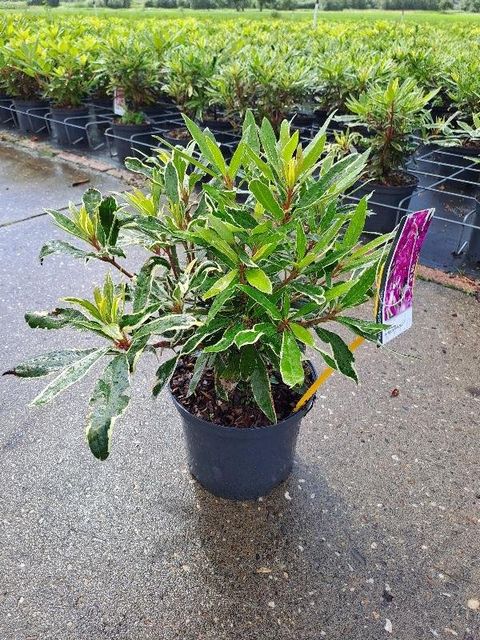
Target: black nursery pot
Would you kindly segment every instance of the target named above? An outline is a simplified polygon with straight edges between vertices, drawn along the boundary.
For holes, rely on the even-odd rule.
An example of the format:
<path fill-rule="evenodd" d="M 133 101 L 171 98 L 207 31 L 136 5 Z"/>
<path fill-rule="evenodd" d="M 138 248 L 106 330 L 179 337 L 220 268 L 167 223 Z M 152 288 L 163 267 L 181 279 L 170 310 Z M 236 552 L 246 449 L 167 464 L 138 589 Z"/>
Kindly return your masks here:
<path fill-rule="evenodd" d="M 480 146 L 474 147 L 445 147 L 438 149 L 436 155 L 440 164 L 437 165 L 439 174 L 450 179 L 446 181 L 448 190 L 458 191 L 469 196 L 474 196 L 477 192 L 479 187 L 480 171 L 480 164 L 474 166 L 474 161 L 480 158 Z"/>
<path fill-rule="evenodd" d="M 153 130 L 151 124 L 131 125 L 127 125 L 116 123 L 112 123 L 112 132 L 115 139 L 115 144 L 118 159 L 123 165 L 127 157 L 143 157 L 143 155 L 149 155 L 150 150 L 150 146 L 154 147 L 156 142 L 153 136 Z M 131 136 L 135 136 L 133 140 Z"/>
<path fill-rule="evenodd" d="M 13 124 L 12 107 L 12 101 L 10 97 L 4 94 L 0 94 L 0 125 L 9 125 Z"/>
<path fill-rule="evenodd" d="M 88 140 L 85 128 L 89 121 L 89 111 L 88 107 L 80 107 L 76 108 L 51 108 L 52 125 L 59 145 L 64 146 L 72 146 L 85 145 Z"/>
<path fill-rule="evenodd" d="M 13 104 L 16 114 L 19 130 L 23 133 L 34 133 L 41 129 L 45 124 L 44 116 L 48 113 L 49 109 L 48 105 L 45 101 L 37 100 L 22 100 L 14 99 Z M 32 109 L 36 110 L 32 113 L 27 113 Z"/>
<path fill-rule="evenodd" d="M 411 198 L 418 184 L 418 179 L 412 175 L 412 184 L 396 186 L 359 181 L 351 194 L 356 198 L 360 198 L 372 192 L 368 207 L 373 214 L 368 216 L 363 232 L 384 234 L 393 231 L 397 223 L 397 218 L 398 208 L 407 209 Z"/>
<path fill-rule="evenodd" d="M 476 265 L 480 265 L 480 229 L 476 228 L 472 228 L 468 246 L 466 253 L 467 260 Z M 475 227 L 480 227 L 480 195 L 476 200 L 476 211 L 473 216 L 472 223 Z"/>
<path fill-rule="evenodd" d="M 203 487 L 216 496 L 233 500 L 254 500 L 268 493 L 290 475 L 292 467 L 298 433 L 302 419 L 311 410 L 314 401 L 314 397 L 297 412 L 279 423 L 262 427 L 245 428 L 217 425 L 194 416 L 179 403 L 170 391 L 173 402 L 181 417 L 186 442 L 189 467 L 191 473 Z"/>

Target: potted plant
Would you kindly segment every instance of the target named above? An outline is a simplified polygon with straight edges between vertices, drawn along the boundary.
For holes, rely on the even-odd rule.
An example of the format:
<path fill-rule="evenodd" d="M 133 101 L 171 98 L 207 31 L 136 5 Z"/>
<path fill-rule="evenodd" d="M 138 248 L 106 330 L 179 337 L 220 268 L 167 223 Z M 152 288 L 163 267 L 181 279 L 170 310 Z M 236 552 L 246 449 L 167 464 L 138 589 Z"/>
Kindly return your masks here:
<path fill-rule="evenodd" d="M 201 120 L 207 110 L 210 103 L 210 96 L 209 91 L 211 79 L 216 69 L 218 57 L 207 45 L 205 41 L 201 40 L 195 44 L 183 44 L 171 49 L 165 57 L 163 72 L 164 78 L 162 89 L 174 102 L 181 111 L 194 119 Z M 171 144 L 187 146 L 190 140 L 190 133 L 180 120 L 180 124 L 176 124 L 163 133 L 163 137 Z"/>
<path fill-rule="evenodd" d="M 391 236 L 386 235 L 362 246 L 359 241 L 366 215 L 366 199 L 354 206 L 345 206 L 339 199 L 365 169 L 366 155 L 353 154 L 335 162 L 330 154 L 324 155 L 325 133 L 320 133 L 303 149 L 297 134 L 283 121 L 278 138 L 267 119 L 258 127 L 248 112 L 241 141 L 228 164 L 210 132 L 202 132 L 189 118 L 184 119 L 200 153 L 193 155 L 179 148 L 160 152 L 157 158 L 128 160 L 128 167 L 145 175 L 151 188 L 129 194 L 127 213 L 111 195 L 103 199 L 97 190 L 86 191 L 81 207 L 70 206 L 69 214 L 49 211 L 56 225 L 73 237 L 77 244 L 56 240 L 44 246 L 40 258 L 59 251 L 81 259 L 100 259 L 118 270 L 118 284 L 108 274 L 103 285 L 94 289 L 93 299 L 65 298 L 61 307 L 50 312 L 26 313 L 27 324 L 36 329 L 59 329 L 67 326 L 94 334 L 100 343 L 87 349 L 66 348 L 28 361 L 6 372 L 21 377 L 56 376 L 32 403 L 41 407 L 84 376 L 95 364 L 104 366 L 94 386 L 89 405 L 87 439 L 92 453 L 103 461 L 110 453 L 113 422 L 128 406 L 130 378 L 140 357 L 150 358 L 168 351 L 157 369 L 153 392 L 156 397 L 165 386 L 182 418 L 191 471 L 201 484 L 216 495 L 236 499 L 252 499 L 264 494 L 290 474 L 299 424 L 313 401 L 296 411 L 295 405 L 316 375 L 305 350 L 314 350 L 324 362 L 356 382 L 354 356 L 337 330 L 347 330 L 373 341 L 383 326 L 351 316 L 352 310 L 372 297 Z M 134 275 L 122 263 L 128 241 L 147 249 L 146 262 Z M 245 203 L 237 201 L 239 185 L 250 194 Z M 201 198 L 194 188 L 206 174 L 211 180 L 202 183 Z"/>
<path fill-rule="evenodd" d="M 64 37 L 60 43 L 55 41 L 51 43 L 49 59 L 50 67 L 46 73 L 43 83 L 43 95 L 50 100 L 51 108 L 51 119 L 58 143 L 63 146 L 83 144 L 87 142 L 86 126 L 89 121 L 89 109 L 84 103 L 93 85 L 93 75 L 90 61 L 94 50 L 93 43 L 85 38 L 79 41 Z"/>
<path fill-rule="evenodd" d="M 279 131 L 281 121 L 312 95 L 315 82 L 315 78 L 310 62 L 304 58 L 290 53 L 281 47 L 273 48 L 270 46 L 253 49 L 250 57 L 248 73 L 255 79 L 255 99 L 254 103 L 257 119 L 260 123 L 263 118 L 269 118 L 275 131 Z"/>
<path fill-rule="evenodd" d="M 413 79 L 408 79 L 400 83 L 398 78 L 393 78 L 387 85 L 375 84 L 357 98 L 350 98 L 347 102 L 347 108 L 354 115 L 337 118 L 353 127 L 365 128 L 368 134 L 360 140 L 360 147 L 370 149 L 369 159 L 365 171 L 357 185 L 353 195 L 358 199 L 372 192 L 370 208 L 375 214 L 369 217 L 365 226 L 365 231 L 385 233 L 392 231 L 396 225 L 398 208 L 407 209 L 412 195 L 418 183 L 417 177 L 407 171 L 406 165 L 416 147 L 412 140 L 412 134 L 418 129 L 422 128 L 427 118 L 425 107 L 437 92 L 424 93 Z"/>
<path fill-rule="evenodd" d="M 231 128 L 236 132 L 240 130 L 247 110 L 253 105 L 255 94 L 255 79 L 248 71 L 247 57 L 238 51 L 238 58 L 218 66 L 216 71 L 211 80 L 209 88 L 210 106 L 223 115 L 221 120 L 216 119 L 215 123 L 205 122 L 202 123 L 212 129 Z"/>
<path fill-rule="evenodd" d="M 24 38 L 19 36 L 18 40 L 12 37 L 4 48 L 4 66 L 2 74 L 2 84 L 7 94 L 12 98 L 16 116 L 18 127 L 22 133 L 36 132 L 45 126 L 44 118 L 49 109 L 42 92 L 45 70 L 48 66 L 45 49 L 39 39 Z"/>
<path fill-rule="evenodd" d="M 160 87 L 160 65 L 147 40 L 131 37 L 113 36 L 103 48 L 96 65 L 96 74 L 99 79 L 107 78 L 109 92 L 113 96 L 123 95 L 121 114 L 117 106 L 117 116 L 112 123 L 112 131 L 119 161 L 123 164 L 126 157 L 135 153 L 146 154 L 155 143 L 152 135 L 154 128 L 152 121 L 145 112 L 145 108 L 155 103 Z"/>
<path fill-rule="evenodd" d="M 440 174 L 450 178 L 453 174 L 452 180 L 456 181 L 455 186 L 467 195 L 475 195 L 478 189 L 480 171 L 476 164 L 480 156 L 480 112 L 471 114 L 471 124 L 459 118 L 459 114 L 455 114 L 446 120 L 429 120 L 425 125 L 425 138 L 427 142 L 435 144 L 446 151 L 441 155 L 441 163 L 438 169 Z"/>
<path fill-rule="evenodd" d="M 7 84 L 4 85 L 4 79 L 7 76 L 8 70 L 5 53 L 5 44 L 0 38 L 0 125 L 4 125 L 13 124 L 12 111 L 12 100 L 7 91 Z"/>

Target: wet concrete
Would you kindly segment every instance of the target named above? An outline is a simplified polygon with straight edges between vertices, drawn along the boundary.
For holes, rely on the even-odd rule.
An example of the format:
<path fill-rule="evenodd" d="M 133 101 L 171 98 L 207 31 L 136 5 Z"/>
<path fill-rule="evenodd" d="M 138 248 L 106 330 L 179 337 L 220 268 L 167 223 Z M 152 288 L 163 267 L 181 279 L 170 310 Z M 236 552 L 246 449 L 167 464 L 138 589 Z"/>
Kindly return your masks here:
<path fill-rule="evenodd" d="M 480 304 L 474 298 L 434 284 L 418 282 L 414 327 L 387 350 L 367 345 L 358 351 L 359 387 L 337 376 L 331 377 L 302 426 L 292 478 L 260 502 L 238 504 L 213 498 L 188 475 L 179 418 L 165 393 L 154 402 L 150 393 L 156 362 L 146 359 L 139 368 L 128 413 L 116 424 L 111 458 L 102 464 L 91 457 L 83 440 L 86 409 L 92 378 L 62 394 L 54 405 L 35 410 L 25 407 L 45 381 L 24 382 L 8 377 L 1 380 L 0 433 L 0 639 L 5 640 L 338 640 L 428 640 L 432 638 L 472 640 L 480 639 L 480 457 L 479 418 L 480 396 L 478 338 Z M 32 332 L 21 320 L 26 309 L 51 309 L 60 295 L 86 293 L 102 276 L 103 267 L 52 256 L 40 268 L 37 258 L 38 247 L 55 233 L 45 217 L 0 228 L 2 369 L 37 353 L 92 342 L 85 334 L 69 332 Z M 40 203 L 45 195 L 39 188 L 35 196 Z"/>
<path fill-rule="evenodd" d="M 95 187 L 101 190 L 116 190 L 121 186 L 119 182 L 110 176 L 100 173 L 94 173 L 76 168 L 69 164 L 54 159 L 37 157 L 21 150 L 0 145 L 0 225 L 41 214 L 45 209 L 64 207 L 69 201 L 78 202 L 81 198 L 82 193 L 89 187 Z"/>

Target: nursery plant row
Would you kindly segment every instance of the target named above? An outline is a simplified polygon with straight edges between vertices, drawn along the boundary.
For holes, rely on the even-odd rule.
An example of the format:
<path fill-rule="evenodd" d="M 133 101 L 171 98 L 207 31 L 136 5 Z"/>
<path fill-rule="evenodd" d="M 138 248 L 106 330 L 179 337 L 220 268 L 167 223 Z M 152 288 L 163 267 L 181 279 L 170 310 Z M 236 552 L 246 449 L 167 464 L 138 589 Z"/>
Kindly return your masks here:
<path fill-rule="evenodd" d="M 259 124 L 267 117 L 276 131 L 284 118 L 289 119 L 305 145 L 325 123 L 329 132 L 328 147 L 339 160 L 355 152 L 369 152 L 369 162 L 355 189 L 357 198 L 372 192 L 369 231 L 384 233 L 393 230 L 400 211 L 407 209 L 419 183 L 419 172 L 410 163 L 421 143 L 445 150 L 440 164 L 427 166 L 421 186 L 445 188 L 445 178 L 452 174 L 461 194 L 473 201 L 467 205 L 474 209 L 479 173 L 476 163 L 480 148 L 480 119 L 479 28 L 457 24 L 448 28 L 385 23 L 330 24 L 322 22 L 315 30 L 303 24 L 273 24 L 236 21 L 217 23 L 190 19 L 166 21 L 63 17 L 61 22 L 51 17 L 3 16 L 0 23 L 0 121 L 13 121 L 25 133 L 39 130 L 44 117 L 59 144 L 66 146 L 91 142 L 91 133 L 100 130 L 122 163 L 129 155 L 148 152 L 162 138 L 164 145 L 187 147 L 191 138 L 182 119 L 183 113 L 214 133 L 226 158 L 235 150 L 247 109 Z M 474 226 L 478 216 L 467 211 L 468 227 Z"/>

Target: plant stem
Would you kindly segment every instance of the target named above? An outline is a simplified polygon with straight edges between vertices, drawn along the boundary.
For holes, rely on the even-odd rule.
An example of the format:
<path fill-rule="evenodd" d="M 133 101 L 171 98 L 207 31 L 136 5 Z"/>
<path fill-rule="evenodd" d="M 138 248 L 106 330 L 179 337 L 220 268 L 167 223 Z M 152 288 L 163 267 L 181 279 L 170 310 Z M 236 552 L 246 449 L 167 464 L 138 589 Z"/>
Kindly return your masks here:
<path fill-rule="evenodd" d="M 110 264 L 116 268 L 124 275 L 130 279 L 133 279 L 134 276 L 117 262 L 114 257 L 102 257 L 101 260 Z"/>

